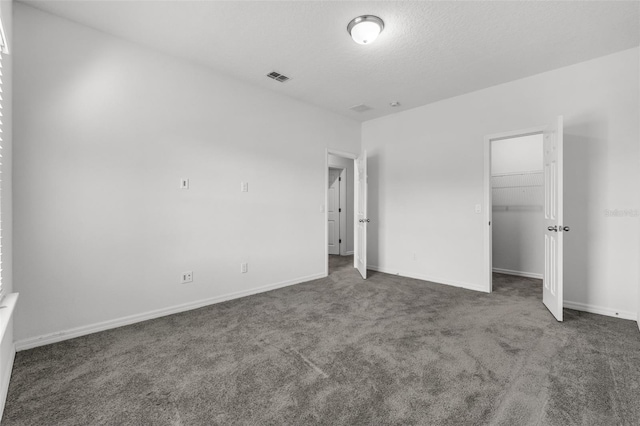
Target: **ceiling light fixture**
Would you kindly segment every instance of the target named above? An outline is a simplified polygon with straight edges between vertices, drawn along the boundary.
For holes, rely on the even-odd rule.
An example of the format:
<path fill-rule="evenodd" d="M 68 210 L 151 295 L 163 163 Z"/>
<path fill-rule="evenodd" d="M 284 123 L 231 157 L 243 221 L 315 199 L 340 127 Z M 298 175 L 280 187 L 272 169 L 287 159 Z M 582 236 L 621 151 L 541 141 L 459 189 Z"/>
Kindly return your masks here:
<path fill-rule="evenodd" d="M 364 15 L 355 18 L 348 24 L 347 29 L 353 40 L 359 44 L 370 44 L 377 38 L 384 28 L 384 23 L 380 17 L 369 15 Z"/>

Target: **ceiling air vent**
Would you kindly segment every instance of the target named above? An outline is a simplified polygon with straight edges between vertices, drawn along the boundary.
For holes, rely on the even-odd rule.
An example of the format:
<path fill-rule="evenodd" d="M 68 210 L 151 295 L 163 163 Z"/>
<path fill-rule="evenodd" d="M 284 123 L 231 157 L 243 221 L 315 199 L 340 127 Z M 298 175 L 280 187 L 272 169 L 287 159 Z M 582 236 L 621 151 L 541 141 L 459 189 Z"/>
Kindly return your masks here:
<path fill-rule="evenodd" d="M 289 80 L 290 78 L 284 75 L 274 71 L 273 71 L 266 75 L 268 77 L 275 80 L 279 82 L 285 82 Z"/>
<path fill-rule="evenodd" d="M 350 109 L 353 111 L 361 113 L 372 109 L 374 109 L 364 104 L 357 104 L 359 105 L 355 105 L 349 108 Z"/>

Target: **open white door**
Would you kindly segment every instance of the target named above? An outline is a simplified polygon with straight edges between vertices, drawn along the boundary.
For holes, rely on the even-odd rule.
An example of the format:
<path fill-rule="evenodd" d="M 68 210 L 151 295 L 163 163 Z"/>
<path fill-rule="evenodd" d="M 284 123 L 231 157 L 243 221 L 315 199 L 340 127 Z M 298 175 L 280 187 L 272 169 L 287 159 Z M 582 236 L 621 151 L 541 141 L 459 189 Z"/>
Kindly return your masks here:
<path fill-rule="evenodd" d="M 559 116 L 556 123 L 547 128 L 544 133 L 544 212 L 545 220 L 544 253 L 545 259 L 543 283 L 543 302 L 558 321 L 563 321 L 563 236 L 565 232 L 569 231 L 569 227 L 563 225 L 563 117 Z"/>
<path fill-rule="evenodd" d="M 365 280 L 367 276 L 367 225 L 369 221 L 367 217 L 367 166 L 366 149 L 361 156 L 355 162 L 355 171 L 356 193 L 355 200 L 357 204 L 355 207 L 355 213 L 354 217 L 356 232 L 356 239 L 354 247 L 354 265 Z"/>
<path fill-rule="evenodd" d="M 329 179 L 328 184 L 327 214 L 328 222 L 328 251 L 329 255 L 340 255 L 340 178 L 341 170 L 333 168 L 330 168 L 328 174 Z"/>

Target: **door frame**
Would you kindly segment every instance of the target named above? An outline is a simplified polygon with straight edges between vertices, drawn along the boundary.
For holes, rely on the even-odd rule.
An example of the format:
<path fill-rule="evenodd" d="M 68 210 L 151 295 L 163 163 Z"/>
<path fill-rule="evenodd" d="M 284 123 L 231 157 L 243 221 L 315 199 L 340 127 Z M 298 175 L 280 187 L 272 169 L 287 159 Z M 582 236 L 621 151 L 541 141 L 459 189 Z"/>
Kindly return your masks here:
<path fill-rule="evenodd" d="M 326 148 L 325 152 L 324 184 L 323 182 L 324 190 L 324 203 L 322 207 L 324 222 L 324 260 L 325 270 L 324 275 L 327 276 L 329 272 L 328 267 L 328 258 L 329 254 L 328 249 L 328 213 L 327 209 L 328 201 L 328 187 L 327 183 L 329 178 L 328 174 L 329 170 L 329 154 L 339 156 L 354 161 L 354 168 L 356 159 L 358 154 Z M 352 237 L 355 245 L 355 235 L 356 229 L 354 229 L 354 234 Z M 342 245 L 340 251 L 342 256 Z M 341 227 L 342 225 L 342 215 L 341 217 Z M 345 189 L 346 187 L 346 178 L 345 180 Z M 345 226 L 346 224 L 346 215 L 345 217 Z M 334 168 L 342 168 L 340 167 L 331 167 Z M 346 196 L 346 190 L 345 192 L 345 198 Z"/>
<path fill-rule="evenodd" d="M 484 136 L 484 177 L 483 181 L 484 203 L 484 261 L 485 269 L 484 271 L 483 290 L 488 293 L 492 293 L 492 278 L 493 270 L 492 247 L 493 242 L 492 235 L 492 213 L 491 164 L 492 141 L 496 141 L 539 134 L 544 134 L 548 129 L 548 125 L 492 134 Z"/>

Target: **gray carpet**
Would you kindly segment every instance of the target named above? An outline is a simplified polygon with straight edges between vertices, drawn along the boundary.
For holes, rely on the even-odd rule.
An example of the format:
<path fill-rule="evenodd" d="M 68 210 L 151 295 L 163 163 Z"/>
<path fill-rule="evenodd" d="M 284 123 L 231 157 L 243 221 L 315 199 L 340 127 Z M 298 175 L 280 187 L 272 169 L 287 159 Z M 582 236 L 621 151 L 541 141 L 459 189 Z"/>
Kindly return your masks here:
<path fill-rule="evenodd" d="M 352 268 L 352 258 L 331 257 L 331 273 L 328 278 L 17 353 L 2 425 L 483 425 L 640 425 L 640 335 L 634 322 L 565 310 L 565 323 L 557 323 L 541 303 L 541 281 L 497 275 L 491 295 L 374 272 L 363 282 Z"/>

